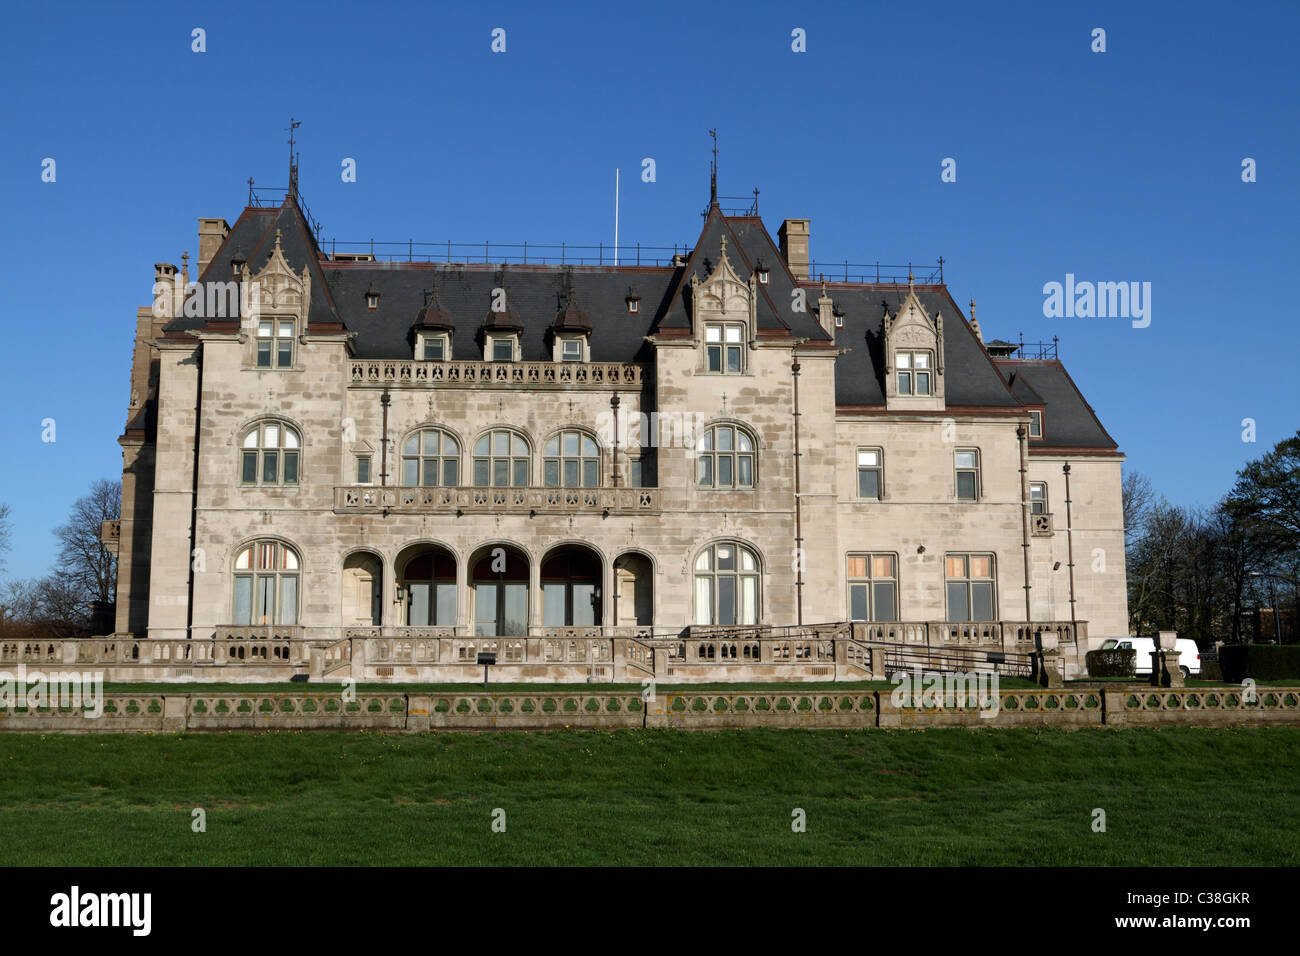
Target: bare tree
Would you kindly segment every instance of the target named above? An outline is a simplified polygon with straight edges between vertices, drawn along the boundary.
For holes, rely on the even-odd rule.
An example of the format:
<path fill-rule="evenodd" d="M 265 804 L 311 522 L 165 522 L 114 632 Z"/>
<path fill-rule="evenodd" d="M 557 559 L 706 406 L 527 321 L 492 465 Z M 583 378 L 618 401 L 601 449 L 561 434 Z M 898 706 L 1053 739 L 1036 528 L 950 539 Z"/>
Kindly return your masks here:
<path fill-rule="evenodd" d="M 1122 481 L 1122 497 L 1123 519 L 1126 536 L 1131 538 L 1140 534 L 1142 529 L 1142 523 L 1156 502 L 1156 495 L 1148 478 L 1137 471 L 1125 471 Z"/>
<path fill-rule="evenodd" d="M 4 571 L 6 566 L 4 556 L 11 549 L 12 537 L 12 526 L 10 520 L 10 506 L 6 503 L 0 503 L 0 574 Z"/>
<path fill-rule="evenodd" d="M 87 605 L 92 601 L 112 602 L 115 598 L 116 584 L 116 556 L 100 543 L 101 522 L 120 519 L 121 482 L 101 479 L 93 483 L 89 492 L 74 503 L 67 522 L 53 530 L 61 545 L 53 577 L 61 579 L 56 589 L 62 595 L 79 595 L 81 601 Z"/>

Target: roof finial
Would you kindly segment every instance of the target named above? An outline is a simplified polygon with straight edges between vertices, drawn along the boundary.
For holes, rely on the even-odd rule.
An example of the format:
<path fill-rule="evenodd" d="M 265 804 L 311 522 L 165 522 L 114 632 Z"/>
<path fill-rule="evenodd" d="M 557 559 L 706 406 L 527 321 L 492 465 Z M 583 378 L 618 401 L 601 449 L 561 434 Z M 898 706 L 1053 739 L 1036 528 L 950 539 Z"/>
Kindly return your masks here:
<path fill-rule="evenodd" d="M 298 184 L 298 164 L 294 149 L 296 142 L 294 132 L 302 123 L 290 117 L 290 126 L 285 130 L 291 133 L 288 140 L 289 150 L 289 183 L 288 192 L 296 201 Z"/>
<path fill-rule="evenodd" d="M 717 195 L 717 130 L 714 128 L 708 131 L 713 140 L 710 185 L 710 206 L 715 208 L 718 204 Z"/>

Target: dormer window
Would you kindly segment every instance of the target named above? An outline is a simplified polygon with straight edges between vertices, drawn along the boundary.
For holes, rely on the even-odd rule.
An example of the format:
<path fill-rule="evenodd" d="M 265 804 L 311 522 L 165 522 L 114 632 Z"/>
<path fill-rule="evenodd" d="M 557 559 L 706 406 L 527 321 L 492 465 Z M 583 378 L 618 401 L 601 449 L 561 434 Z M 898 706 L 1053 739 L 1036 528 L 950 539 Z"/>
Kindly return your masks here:
<path fill-rule="evenodd" d="M 705 339 L 707 355 L 707 371 L 717 373 L 741 373 L 743 369 L 743 327 L 738 324 L 709 323 L 705 327 Z"/>
<path fill-rule="evenodd" d="M 258 325 L 256 347 L 256 365 L 260 368 L 291 368 L 293 364 L 295 322 L 291 319 L 262 319 Z"/>
<path fill-rule="evenodd" d="M 518 335 L 511 333 L 494 333 L 487 336 L 485 347 L 485 361 L 498 362 L 510 362 L 517 361 L 518 343 Z"/>
<path fill-rule="evenodd" d="M 639 305 L 640 297 L 630 286 L 625 298 L 628 314 L 637 314 L 639 311 Z"/>
<path fill-rule="evenodd" d="M 1040 410 L 1030 410 L 1030 420 L 1029 435 L 1031 439 L 1041 439 L 1043 436 L 1043 412 Z"/>
<path fill-rule="evenodd" d="M 838 304 L 833 310 L 834 324 L 836 328 L 843 328 L 844 322 L 844 311 Z"/>
<path fill-rule="evenodd" d="M 766 267 L 760 266 L 757 270 L 758 281 L 762 284 L 768 284 L 769 280 L 769 272 Z"/>
<path fill-rule="evenodd" d="M 579 362 L 583 361 L 583 342 L 579 339 L 563 339 L 561 342 L 561 359 L 565 362 Z"/>
<path fill-rule="evenodd" d="M 428 361 L 447 361 L 450 357 L 450 345 L 448 332 L 422 332 L 417 334 L 417 343 L 415 356 L 417 360 Z"/>
<path fill-rule="evenodd" d="M 902 395 L 930 395 L 932 391 L 931 357 L 929 351 L 898 351 L 896 355 L 897 383 L 897 394 Z"/>
<path fill-rule="evenodd" d="M 371 282 L 365 294 L 366 303 L 368 310 L 373 311 L 377 310 L 379 303 L 380 293 Z"/>

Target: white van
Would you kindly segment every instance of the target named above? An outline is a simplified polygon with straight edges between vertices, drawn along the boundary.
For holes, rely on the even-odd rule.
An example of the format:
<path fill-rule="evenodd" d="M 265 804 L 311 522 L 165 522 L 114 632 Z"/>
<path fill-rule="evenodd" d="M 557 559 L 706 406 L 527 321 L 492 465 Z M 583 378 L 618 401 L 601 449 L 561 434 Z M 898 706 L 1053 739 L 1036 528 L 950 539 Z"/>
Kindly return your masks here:
<path fill-rule="evenodd" d="M 1108 639 L 1103 642 L 1100 649 L 1136 649 L 1136 674 L 1149 675 L 1151 671 L 1151 654 L 1156 651 L 1155 640 L 1149 637 L 1130 637 L 1122 640 Z M 1179 667 L 1185 678 L 1200 674 L 1201 670 L 1199 647 L 1194 640 L 1187 638 L 1176 638 L 1174 647 L 1178 652 Z"/>

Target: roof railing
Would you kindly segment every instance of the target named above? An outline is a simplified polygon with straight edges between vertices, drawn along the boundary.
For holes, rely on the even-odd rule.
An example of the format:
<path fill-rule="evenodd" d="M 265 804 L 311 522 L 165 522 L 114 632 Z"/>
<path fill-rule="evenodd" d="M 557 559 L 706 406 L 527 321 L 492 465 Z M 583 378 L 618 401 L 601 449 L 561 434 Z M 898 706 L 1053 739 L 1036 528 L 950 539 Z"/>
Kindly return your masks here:
<path fill-rule="evenodd" d="M 1059 338 L 1054 335 L 1051 342 L 1045 342 L 1027 343 L 1023 341 L 1023 332 L 1020 336 L 1019 346 L 1015 357 L 1022 360 L 1059 360 Z"/>
<path fill-rule="evenodd" d="M 257 208 L 278 207 L 282 205 L 288 192 L 288 187 L 255 187 L 250 180 L 248 206 Z M 313 217 L 300 192 L 297 195 L 297 203 L 302 212 L 314 237 L 319 245 L 321 227 L 319 221 Z"/>
<path fill-rule="evenodd" d="M 944 259 L 940 256 L 934 269 L 925 274 L 917 274 L 912 264 L 903 265 L 875 263 L 826 262 L 809 262 L 809 275 L 816 280 L 857 283 L 902 284 L 912 281 L 918 284 L 944 284 Z"/>
<path fill-rule="evenodd" d="M 440 243 L 416 242 L 339 241 L 331 239 L 321 247 L 333 258 L 346 259 L 367 255 L 376 261 L 463 264 L 575 265 L 672 266 L 675 256 L 689 254 L 690 246 L 614 245 L 601 243 L 594 245 L 507 243 L 455 243 L 448 241 Z"/>

